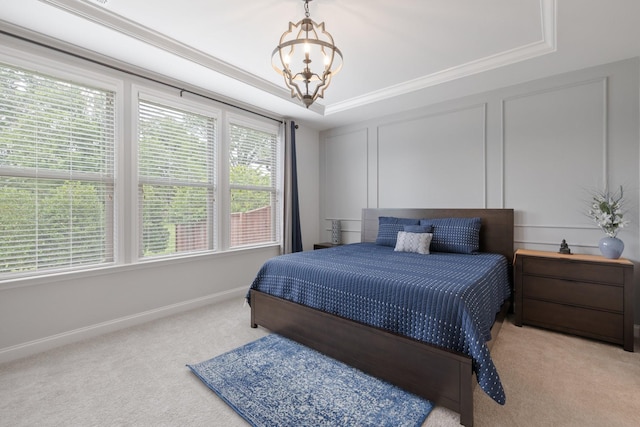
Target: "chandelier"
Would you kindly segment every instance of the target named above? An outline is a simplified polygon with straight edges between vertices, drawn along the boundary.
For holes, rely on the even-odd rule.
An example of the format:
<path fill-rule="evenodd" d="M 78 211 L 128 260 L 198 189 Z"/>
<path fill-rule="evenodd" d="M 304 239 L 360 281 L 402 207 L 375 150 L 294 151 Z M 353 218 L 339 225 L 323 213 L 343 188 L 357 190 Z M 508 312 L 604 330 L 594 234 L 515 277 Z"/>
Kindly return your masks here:
<path fill-rule="evenodd" d="M 342 67 L 342 53 L 335 45 L 333 38 L 325 29 L 324 22 L 318 24 L 311 19 L 308 4 L 310 0 L 304 0 L 305 18 L 296 23 L 290 22 L 288 30 L 283 33 L 277 46 L 272 53 L 272 65 L 275 70 L 284 77 L 285 83 L 291 92 L 291 97 L 298 97 L 307 108 L 318 98 L 323 98 L 324 92 L 328 87 L 333 76 L 339 72 Z"/>

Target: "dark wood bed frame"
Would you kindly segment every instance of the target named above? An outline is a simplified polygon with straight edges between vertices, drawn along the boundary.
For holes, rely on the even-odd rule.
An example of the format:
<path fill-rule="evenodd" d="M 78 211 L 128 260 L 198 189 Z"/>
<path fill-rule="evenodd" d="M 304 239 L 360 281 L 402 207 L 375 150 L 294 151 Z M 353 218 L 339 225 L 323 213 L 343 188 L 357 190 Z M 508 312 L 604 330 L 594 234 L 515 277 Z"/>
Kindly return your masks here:
<path fill-rule="evenodd" d="M 474 377 L 471 358 L 463 354 L 395 334 L 262 293 L 251 290 L 251 327 L 263 326 L 273 332 L 289 338 L 425 398 L 435 403 L 460 413 L 460 423 L 466 426 L 473 426 L 473 391 L 477 382 Z M 362 215 L 362 242 L 374 242 L 377 236 L 379 215 L 412 218 L 482 217 L 480 241 L 481 251 L 504 254 L 511 265 L 513 257 L 513 209 L 364 209 Z M 509 307 L 509 301 L 505 301 L 492 329 L 492 338 L 488 345 L 492 347 Z"/>

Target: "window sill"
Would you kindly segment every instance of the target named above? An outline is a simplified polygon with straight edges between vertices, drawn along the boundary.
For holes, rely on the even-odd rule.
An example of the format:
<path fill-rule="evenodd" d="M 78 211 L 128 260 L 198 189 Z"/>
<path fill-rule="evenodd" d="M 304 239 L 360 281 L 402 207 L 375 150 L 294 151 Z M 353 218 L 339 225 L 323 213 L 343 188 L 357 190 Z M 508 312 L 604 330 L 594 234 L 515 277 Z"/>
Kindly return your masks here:
<path fill-rule="evenodd" d="M 40 285 L 56 282 L 72 280 L 131 271 L 141 270 L 163 266 L 229 257 L 241 255 L 271 251 L 275 248 L 279 249 L 280 244 L 268 244 L 261 246 L 256 246 L 241 248 L 235 248 L 219 252 L 210 252 L 187 255 L 176 257 L 170 257 L 142 260 L 135 263 L 127 264 L 113 264 L 97 267 L 54 272 L 27 276 L 17 277 L 4 280 L 0 280 L 0 291 L 17 288 Z"/>

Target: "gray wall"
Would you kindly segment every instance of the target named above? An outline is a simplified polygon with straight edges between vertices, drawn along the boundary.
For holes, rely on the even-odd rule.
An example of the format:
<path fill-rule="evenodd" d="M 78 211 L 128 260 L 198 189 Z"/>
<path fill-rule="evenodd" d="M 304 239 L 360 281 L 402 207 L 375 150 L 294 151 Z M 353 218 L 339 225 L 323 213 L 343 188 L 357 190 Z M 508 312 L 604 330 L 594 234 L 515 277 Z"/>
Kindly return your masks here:
<path fill-rule="evenodd" d="M 95 271 L 72 273 L 23 280 L 10 283 L 0 283 L 0 363 L 46 350 L 61 345 L 226 299 L 237 299 L 238 309 L 242 309 L 244 297 L 260 266 L 269 258 L 279 254 L 279 247 L 267 247 L 172 260 L 108 268 Z M 301 123 L 297 135 L 297 149 L 301 219 L 304 249 L 311 250 L 314 243 L 319 241 L 318 193 L 319 181 L 318 158 L 318 132 Z M 249 313 L 247 309 L 247 329 L 249 326 Z"/>
<path fill-rule="evenodd" d="M 279 254 L 279 246 L 270 247 L 231 251 L 170 260 L 161 260 L 129 265 L 121 265 L 99 269 L 0 282 L 0 363 L 68 343 L 225 299 L 236 299 L 241 310 L 244 297 L 260 266 L 269 258 Z M 319 163 L 319 132 L 301 122 L 297 135 L 297 145 L 302 232 L 304 249 L 309 251 L 319 239 Z M 84 69 L 90 73 L 111 74 L 129 84 L 137 80 L 69 56 L 8 38 L 0 37 L 0 44 L 37 57 L 43 61 L 52 61 Z M 249 314 L 247 310 L 247 327 L 249 327 Z M 152 76 L 162 80 L 168 80 L 160 76 Z M 152 83 L 142 81 L 147 86 Z"/>
<path fill-rule="evenodd" d="M 623 184 L 630 226 L 618 234 L 625 243 L 624 256 L 636 264 L 636 288 L 640 271 L 639 216 L 639 60 L 635 58 L 459 99 L 430 107 L 325 131 L 320 134 L 320 232 L 323 239 L 329 239 L 330 219 L 342 219 L 344 242 L 357 242 L 360 238 L 360 212 L 363 207 L 478 207 L 515 209 L 515 248 L 524 248 L 557 251 L 561 240 L 565 238 L 575 253 L 598 253 L 597 242 L 604 235 L 586 216 L 590 197 L 589 191 L 601 189 L 607 184 L 614 188 Z M 636 290 L 635 324 L 640 323 L 640 290 Z"/>
<path fill-rule="evenodd" d="M 0 283 L 0 363 L 22 357 L 82 339 L 226 299 L 237 299 L 238 309 L 242 309 L 245 295 L 259 268 L 267 259 L 279 254 L 279 246 L 267 247 L 128 265 L 17 280 Z M 297 150 L 302 233 L 304 249 L 311 250 L 314 243 L 319 241 L 319 199 L 318 132 L 301 123 L 297 135 Z M 247 329 L 250 321 L 247 309 Z"/>
<path fill-rule="evenodd" d="M 98 270 L 27 279 L 0 284 L 0 363 L 22 357 L 82 339 L 226 299 L 237 299 L 238 309 L 242 309 L 244 297 L 260 266 L 269 258 L 280 254 L 277 246 L 192 257 L 107 268 Z M 301 123 L 297 135 L 297 149 L 301 219 L 304 249 L 311 250 L 314 243 L 319 241 L 318 192 L 319 182 L 318 157 L 318 132 Z M 247 327 L 249 327 L 249 314 L 247 310 Z"/>

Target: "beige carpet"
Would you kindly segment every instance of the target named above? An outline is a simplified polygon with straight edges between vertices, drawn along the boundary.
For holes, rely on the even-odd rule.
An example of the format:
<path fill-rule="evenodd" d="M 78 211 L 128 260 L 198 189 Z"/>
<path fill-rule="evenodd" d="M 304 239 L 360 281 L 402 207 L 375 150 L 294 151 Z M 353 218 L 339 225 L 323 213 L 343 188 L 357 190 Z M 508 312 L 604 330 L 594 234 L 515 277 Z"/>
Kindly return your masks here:
<path fill-rule="evenodd" d="M 195 310 L 53 350 L 31 357 L 0 365 L 0 426 L 247 426 L 243 420 L 188 371 L 184 364 L 199 362 L 265 335 L 268 331 L 249 328 L 249 308 L 235 300 Z M 518 328 L 508 321 L 503 327 L 493 349 L 493 356 L 506 390 L 507 405 L 497 405 L 476 386 L 474 397 L 476 426 L 640 426 L 640 353 L 625 352 L 620 347 L 528 327 Z M 427 420 L 424 426 L 458 426 L 458 414 L 436 407 Z"/>

